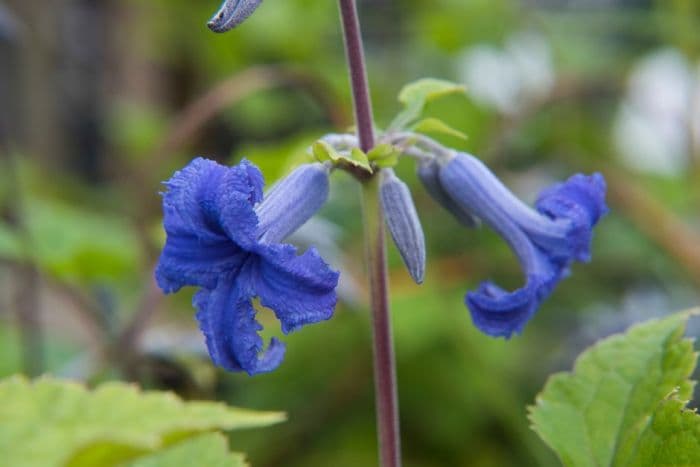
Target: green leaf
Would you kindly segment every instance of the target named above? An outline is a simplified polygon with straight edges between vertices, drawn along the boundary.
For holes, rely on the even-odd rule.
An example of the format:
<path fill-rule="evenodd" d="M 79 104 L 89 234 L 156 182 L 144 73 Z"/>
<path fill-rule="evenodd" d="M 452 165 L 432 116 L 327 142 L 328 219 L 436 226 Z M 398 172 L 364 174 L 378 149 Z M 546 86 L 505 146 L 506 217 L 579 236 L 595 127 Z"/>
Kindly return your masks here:
<path fill-rule="evenodd" d="M 700 418 L 695 410 L 686 409 L 687 401 L 679 400 L 677 391 L 674 391 L 668 398 L 660 402 L 650 420 L 645 420 L 645 427 L 637 441 L 626 454 L 624 458 L 619 460 L 616 464 L 630 466 L 695 466 L 700 465 Z"/>
<path fill-rule="evenodd" d="M 454 137 L 465 140 L 468 139 L 466 134 L 453 128 L 440 119 L 434 118 L 426 118 L 413 125 L 411 130 L 422 133 L 437 133 Z"/>
<path fill-rule="evenodd" d="M 449 81 L 430 78 L 424 78 L 404 86 L 400 92 L 398 98 L 401 103 L 407 106 L 414 102 L 422 102 L 426 104 L 435 99 L 451 94 L 458 93 L 462 94 L 466 92 L 465 86 Z"/>
<path fill-rule="evenodd" d="M 364 170 L 370 173 L 373 171 L 369 163 L 368 156 L 358 148 L 352 148 L 349 156 L 344 155 L 335 150 L 331 145 L 324 141 L 317 141 L 312 146 L 312 151 L 315 158 L 320 162 L 332 161 L 335 164 L 341 164 L 343 163 L 362 168 Z"/>
<path fill-rule="evenodd" d="M 351 153 L 351 158 L 347 161 L 356 166 L 362 168 L 371 173 L 373 171 L 369 163 L 368 157 L 363 151 L 358 148 L 352 148 Z"/>
<path fill-rule="evenodd" d="M 229 452 L 227 439 L 219 433 L 208 433 L 185 440 L 156 453 L 142 457 L 129 464 L 129 467 L 167 467 L 180 466 L 184 467 L 193 466 L 220 467 L 243 467 L 247 465 L 243 454 Z"/>
<path fill-rule="evenodd" d="M 690 397 L 694 383 L 689 379 L 697 360 L 691 340 L 682 338 L 689 317 L 700 310 L 692 310 L 632 327 L 627 333 L 605 339 L 584 352 L 577 360 L 573 372 L 556 374 L 550 377 L 544 389 L 536 399 L 536 405 L 529 408 L 533 428 L 558 455 L 566 466 L 662 465 L 651 463 L 650 458 L 665 458 L 672 465 L 681 465 L 676 462 L 684 453 L 661 443 L 644 447 L 652 450 L 646 458 L 637 458 L 640 444 L 655 432 L 654 421 L 661 423 L 663 428 L 681 430 L 681 424 L 671 428 L 667 423 L 675 423 L 668 413 L 668 402 L 662 403 L 673 390 L 677 398 L 686 399 Z M 678 432 L 679 446 L 690 443 L 691 432 Z M 700 450 L 700 444 L 694 443 L 694 449 Z"/>
<path fill-rule="evenodd" d="M 390 144 L 383 143 L 376 146 L 368 152 L 367 157 L 368 161 L 381 168 L 385 168 L 394 167 L 398 162 L 401 151 L 396 147 Z"/>
<path fill-rule="evenodd" d="M 448 81 L 429 78 L 424 78 L 404 86 L 400 92 L 398 98 L 399 102 L 404 105 L 404 109 L 399 113 L 390 126 L 391 129 L 398 129 L 403 128 L 419 118 L 422 114 L 427 104 L 439 98 L 452 94 L 465 94 L 466 88 L 462 85 Z"/>
<path fill-rule="evenodd" d="M 335 163 L 344 157 L 338 153 L 333 146 L 324 141 L 319 141 L 314 142 L 312 146 L 312 151 L 315 158 L 320 162 L 325 162 L 330 161 Z"/>
<path fill-rule="evenodd" d="M 122 383 L 106 383 L 91 392 L 79 384 L 44 377 L 32 383 L 21 377 L 12 377 L 0 383 L 0 450 L 3 454 L 3 465 L 21 466 L 54 466 L 58 465 L 79 466 L 110 466 L 149 454 L 194 435 L 219 429 L 227 430 L 270 425 L 284 420 L 284 414 L 275 412 L 257 412 L 210 402 L 184 402 L 172 393 L 154 392 L 143 392 L 133 386 Z"/>

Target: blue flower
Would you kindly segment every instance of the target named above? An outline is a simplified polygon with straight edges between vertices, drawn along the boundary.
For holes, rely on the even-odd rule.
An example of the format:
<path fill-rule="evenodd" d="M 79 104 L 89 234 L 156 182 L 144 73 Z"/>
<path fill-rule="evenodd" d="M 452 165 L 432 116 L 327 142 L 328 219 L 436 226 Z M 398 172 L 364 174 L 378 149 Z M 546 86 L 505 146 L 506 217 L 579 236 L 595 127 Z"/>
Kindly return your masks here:
<path fill-rule="evenodd" d="M 506 240 L 524 268 L 526 283 L 522 288 L 509 292 L 491 282 L 483 282 L 477 291 L 467 293 L 465 301 L 470 310 L 474 324 L 482 331 L 492 336 L 509 338 L 513 333 L 520 333 L 539 305 L 552 291 L 559 281 L 567 275 L 569 266 L 574 261 L 588 261 L 593 227 L 607 211 L 605 200 L 606 185 L 603 176 L 597 173 L 590 176 L 576 175 L 543 191 L 536 200 L 536 210 L 524 204 L 507 189 L 482 162 L 468 154 L 459 153 L 441 166 L 439 180 L 445 192 L 464 209 L 480 218 Z"/>
<path fill-rule="evenodd" d="M 165 293 L 174 293 L 184 286 L 200 286 L 193 301 L 211 358 L 218 365 L 230 371 L 245 371 L 251 375 L 273 370 L 282 362 L 285 346 L 275 338 L 263 352 L 263 342 L 258 333 L 262 328 L 255 318 L 254 299 L 258 298 L 262 305 L 273 310 L 285 334 L 295 330 L 304 325 L 330 319 L 335 308 L 338 273 L 332 270 L 313 248 L 298 256 L 295 247 L 279 242 L 312 216 L 325 200 L 328 192 L 328 170 L 320 164 L 309 164 L 302 166 L 278 184 L 271 195 L 262 200 L 263 177 L 257 167 L 245 160 L 233 167 L 222 166 L 211 160 L 197 158 L 165 183 L 168 189 L 163 196 L 164 222 L 167 239 L 156 269 L 156 280 Z M 293 201 L 280 210 L 279 203 Z"/>

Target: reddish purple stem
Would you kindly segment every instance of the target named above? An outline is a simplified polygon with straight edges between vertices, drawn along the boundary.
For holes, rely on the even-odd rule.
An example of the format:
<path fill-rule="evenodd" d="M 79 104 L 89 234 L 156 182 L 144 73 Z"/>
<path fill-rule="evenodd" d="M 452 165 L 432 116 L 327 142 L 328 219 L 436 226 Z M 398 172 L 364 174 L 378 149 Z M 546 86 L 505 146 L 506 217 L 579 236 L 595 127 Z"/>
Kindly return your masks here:
<path fill-rule="evenodd" d="M 389 311 L 384 222 L 378 198 L 378 176 L 364 181 L 364 218 L 366 232 L 368 272 L 373 318 L 374 367 L 378 436 L 381 466 L 386 467 L 399 467 L 401 463 L 400 440 L 395 362 L 391 323 Z M 345 47 L 351 81 L 356 125 L 360 147 L 365 153 L 374 147 L 374 137 L 372 107 L 369 93 L 360 28 L 355 0 L 339 0 L 344 36 Z"/>

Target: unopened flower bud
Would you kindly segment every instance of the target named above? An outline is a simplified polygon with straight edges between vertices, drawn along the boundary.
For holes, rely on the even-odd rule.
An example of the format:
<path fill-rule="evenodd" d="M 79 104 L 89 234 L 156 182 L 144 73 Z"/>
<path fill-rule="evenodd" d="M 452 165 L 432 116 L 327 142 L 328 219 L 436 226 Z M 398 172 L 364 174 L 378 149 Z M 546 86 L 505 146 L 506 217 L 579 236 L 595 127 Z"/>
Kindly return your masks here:
<path fill-rule="evenodd" d="M 458 222 L 464 226 L 472 228 L 479 225 L 479 219 L 475 217 L 472 213 L 462 206 L 454 201 L 445 191 L 439 178 L 440 167 L 438 162 L 433 159 L 428 161 L 423 161 L 418 164 L 417 173 L 418 177 L 431 197 L 446 210 L 455 217 Z"/>
<path fill-rule="evenodd" d="M 380 191 L 380 197 L 387 226 L 396 246 L 400 253 L 409 273 L 415 282 L 419 284 L 424 281 L 426 253 L 424 235 L 422 229 L 410 192 L 406 184 L 397 178 L 392 169 L 382 171 Z"/>
<path fill-rule="evenodd" d="M 328 179 L 329 171 L 327 167 L 320 163 L 313 163 L 300 166 L 275 185 L 255 209 L 259 222 L 260 240 L 267 243 L 280 242 L 299 228 L 319 210 L 327 200 L 329 189 L 329 183 Z"/>
<path fill-rule="evenodd" d="M 223 33 L 239 25 L 249 17 L 261 3 L 263 0 L 224 0 L 220 8 L 217 12 L 210 20 L 207 25 L 212 32 Z"/>

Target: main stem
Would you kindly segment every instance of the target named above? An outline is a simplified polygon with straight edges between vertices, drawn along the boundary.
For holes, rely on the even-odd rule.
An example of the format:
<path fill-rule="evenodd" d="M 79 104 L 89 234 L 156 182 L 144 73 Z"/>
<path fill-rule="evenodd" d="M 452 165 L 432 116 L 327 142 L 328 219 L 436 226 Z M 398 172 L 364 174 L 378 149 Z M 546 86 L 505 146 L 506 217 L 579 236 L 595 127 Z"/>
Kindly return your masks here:
<path fill-rule="evenodd" d="M 379 197 L 379 177 L 373 176 L 363 181 L 363 220 L 365 228 L 366 261 L 367 263 L 373 321 L 373 350 L 377 421 L 381 466 L 386 467 L 400 467 L 401 461 L 397 391 L 395 364 L 391 323 L 389 311 L 384 222 Z M 360 28 L 355 0 L 339 0 L 344 36 L 344 40 L 351 81 L 356 125 L 361 150 L 367 152 L 374 147 L 374 138 L 372 108 L 369 93 Z"/>

